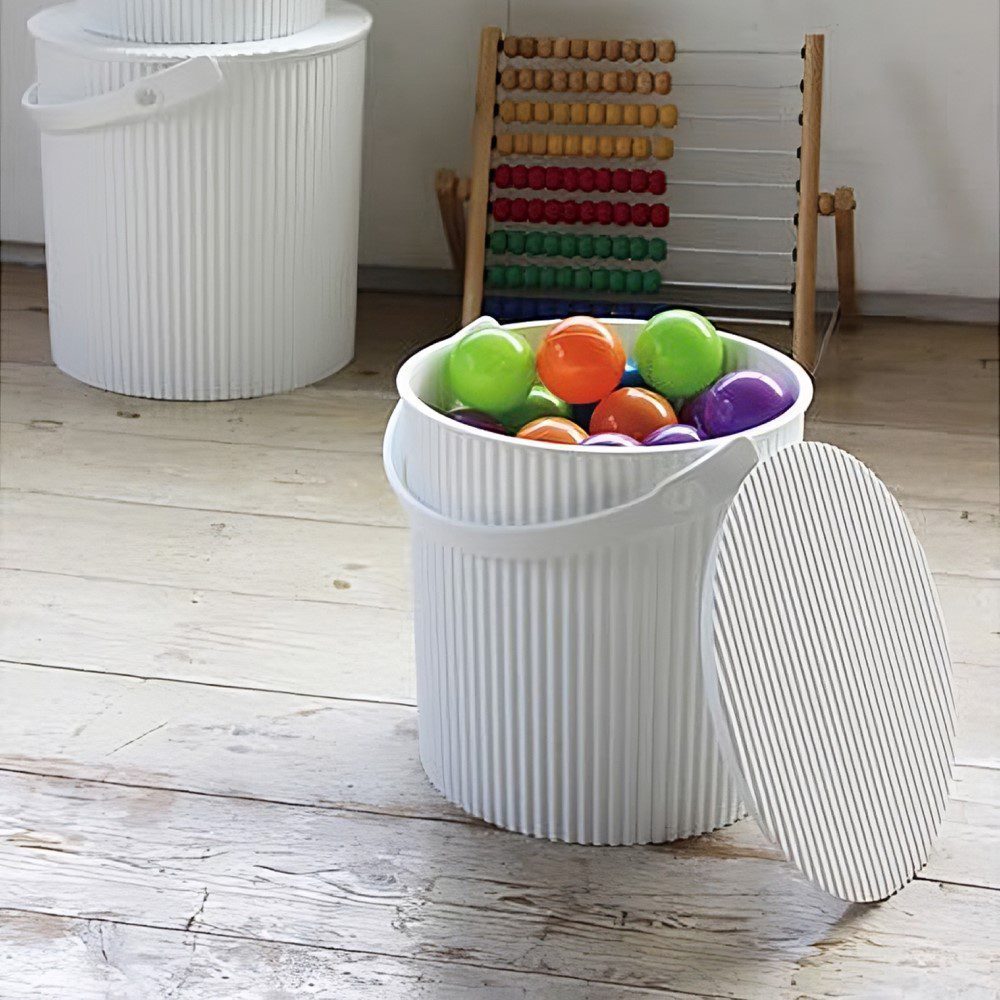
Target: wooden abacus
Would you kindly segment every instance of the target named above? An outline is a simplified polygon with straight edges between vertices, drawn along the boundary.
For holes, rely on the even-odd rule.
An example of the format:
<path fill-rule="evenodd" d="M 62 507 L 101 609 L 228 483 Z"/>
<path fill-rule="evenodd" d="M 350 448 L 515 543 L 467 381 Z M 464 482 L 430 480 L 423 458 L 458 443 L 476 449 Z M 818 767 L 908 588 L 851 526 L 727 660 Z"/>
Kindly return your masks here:
<path fill-rule="evenodd" d="M 452 171 L 438 171 L 437 188 L 448 243 L 457 267 L 464 269 L 463 322 L 469 322 L 484 310 L 503 319 L 548 318 L 574 311 L 641 317 L 671 305 L 687 305 L 728 323 L 791 325 L 793 357 L 813 371 L 824 341 L 840 319 L 854 317 L 853 190 L 841 187 L 833 196 L 818 190 L 824 36 L 807 35 L 801 53 L 801 141 L 798 150 L 700 148 L 676 143 L 671 131 L 687 117 L 717 123 L 740 122 L 743 128 L 778 119 L 739 114 L 685 115 L 674 102 L 661 100 L 675 88 L 670 65 L 687 54 L 670 40 L 598 40 L 504 36 L 499 28 L 489 26 L 481 34 L 470 180 L 461 182 Z M 784 217 L 709 211 L 714 190 L 749 188 L 792 188 L 792 182 L 770 183 L 765 167 L 756 171 L 765 180 L 672 180 L 670 185 L 702 185 L 700 212 L 686 212 L 666 203 L 667 165 L 676 152 L 798 157 L 793 206 Z M 716 227 L 787 222 L 793 245 L 785 249 L 730 249 L 708 246 L 674 246 L 647 232 L 668 226 L 672 211 L 674 219 L 707 222 Z M 781 260 L 765 263 L 788 269 L 789 281 L 714 280 L 712 273 L 671 281 L 667 257 L 676 253 L 696 261 L 724 254 Z M 839 300 L 822 331 L 817 331 L 816 282 L 818 217 L 835 216 Z M 623 267 L 579 266 L 580 260 L 619 261 Z M 748 55 L 730 50 L 690 51 L 691 55 Z M 771 295 L 766 308 L 750 300 L 759 293 Z M 666 276 L 656 267 L 628 267 L 641 261 L 665 266 Z M 755 56 L 792 55 L 788 52 L 757 52 Z M 507 222 L 540 229 L 507 229 Z M 558 234 L 545 229 L 554 225 L 569 227 Z M 596 191 L 608 198 L 579 197 Z M 570 198 L 548 197 L 555 192 L 572 194 Z"/>

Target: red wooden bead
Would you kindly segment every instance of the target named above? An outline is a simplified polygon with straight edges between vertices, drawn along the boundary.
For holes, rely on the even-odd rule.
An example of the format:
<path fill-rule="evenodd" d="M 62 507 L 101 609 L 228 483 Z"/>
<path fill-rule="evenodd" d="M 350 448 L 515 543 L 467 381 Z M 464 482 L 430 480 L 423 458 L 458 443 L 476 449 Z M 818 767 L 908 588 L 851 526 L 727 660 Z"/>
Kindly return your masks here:
<path fill-rule="evenodd" d="M 615 224 L 622 226 L 627 225 L 630 221 L 631 216 L 630 207 L 627 203 L 615 203 L 613 207 L 613 220 Z"/>
<path fill-rule="evenodd" d="M 562 169 L 562 188 L 566 191 L 571 192 L 576 191 L 579 187 L 579 172 L 578 168 L 572 167 L 567 167 Z"/>
<path fill-rule="evenodd" d="M 593 168 L 589 167 L 579 168 L 579 186 L 580 190 L 587 192 L 593 191 L 595 187 L 595 172 Z"/>
<path fill-rule="evenodd" d="M 599 168 L 595 174 L 595 186 L 598 191 L 607 192 L 611 191 L 612 181 L 612 173 L 610 169 L 606 168 Z"/>
<path fill-rule="evenodd" d="M 497 188 L 507 188 L 511 185 L 512 173 L 510 166 L 506 164 L 501 164 L 496 169 L 494 175 L 494 183 Z"/>
<path fill-rule="evenodd" d="M 612 177 L 612 184 L 613 188 L 616 192 L 623 193 L 629 191 L 629 171 L 622 168 L 614 170 Z"/>
<path fill-rule="evenodd" d="M 634 225 L 639 226 L 644 226 L 648 224 L 650 220 L 650 206 L 644 203 L 636 203 L 631 206 L 631 220 Z"/>
<path fill-rule="evenodd" d="M 613 223 L 614 211 L 614 207 L 612 203 L 608 201 L 601 201 L 596 205 L 597 213 L 597 221 L 604 226 Z"/>
<path fill-rule="evenodd" d="M 589 224 L 595 222 L 597 215 L 597 206 L 595 202 L 587 200 L 580 203 L 579 208 L 579 222 Z"/>
<path fill-rule="evenodd" d="M 568 223 L 574 223 L 578 220 L 579 208 L 576 202 L 566 200 L 562 204 L 561 209 L 562 221 Z"/>
<path fill-rule="evenodd" d="M 553 224 L 558 223 L 561 217 L 561 206 L 559 200 L 547 200 L 544 206 L 544 217 L 547 222 Z"/>
<path fill-rule="evenodd" d="M 657 195 L 663 194 L 666 189 L 666 176 L 664 171 L 660 170 L 653 170 L 649 172 L 648 185 L 648 189 L 650 193 Z"/>
<path fill-rule="evenodd" d="M 650 218 L 651 224 L 655 227 L 663 227 L 667 225 L 669 221 L 669 206 L 662 204 L 653 204 L 650 210 Z"/>
<path fill-rule="evenodd" d="M 521 189 L 527 186 L 528 172 L 527 167 L 519 164 L 512 168 L 512 186 L 516 188 Z"/>
<path fill-rule="evenodd" d="M 647 190 L 649 179 L 647 172 L 641 169 L 635 169 L 630 172 L 629 185 L 631 191 L 637 193 L 641 193 Z"/>
<path fill-rule="evenodd" d="M 528 207 L 527 216 L 529 221 L 536 223 L 542 221 L 544 217 L 545 202 L 539 198 L 533 198 L 528 203 Z"/>
<path fill-rule="evenodd" d="M 501 222 L 506 221 L 510 218 L 511 210 L 511 203 L 509 198 L 498 198 L 493 203 L 493 216 L 496 221 Z"/>
<path fill-rule="evenodd" d="M 559 190 L 564 185 L 563 172 L 561 168 L 552 165 L 545 170 L 545 187 L 551 191 Z"/>
<path fill-rule="evenodd" d="M 533 166 L 528 171 L 528 183 L 530 188 L 534 190 L 540 190 L 544 188 L 545 182 L 545 168 L 538 166 Z"/>
<path fill-rule="evenodd" d="M 514 198 L 511 203 L 510 217 L 514 221 L 520 222 L 527 220 L 528 205 L 527 200 L 523 198 Z"/>

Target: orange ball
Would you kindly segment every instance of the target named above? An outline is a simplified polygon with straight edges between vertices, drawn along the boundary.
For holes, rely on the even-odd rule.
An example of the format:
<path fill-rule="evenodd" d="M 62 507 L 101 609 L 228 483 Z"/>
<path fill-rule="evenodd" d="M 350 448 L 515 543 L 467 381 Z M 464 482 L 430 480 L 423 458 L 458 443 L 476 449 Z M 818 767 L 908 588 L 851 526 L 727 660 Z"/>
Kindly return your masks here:
<path fill-rule="evenodd" d="M 676 414 L 668 400 L 654 391 L 636 387 L 624 387 L 612 393 L 600 402 L 593 412 L 590 423 L 590 433 L 622 433 L 641 441 L 653 431 L 678 422 Z"/>
<path fill-rule="evenodd" d="M 517 437 L 528 440 L 541 441 L 557 444 L 570 445 L 579 444 L 588 437 L 586 431 L 568 418 L 547 416 L 531 421 L 518 431 Z"/>
<path fill-rule="evenodd" d="M 546 335 L 536 354 L 537 373 L 544 385 L 558 397 L 570 403 L 579 404 L 595 402 L 613 391 L 619 385 L 626 363 L 626 353 L 617 335 L 593 318 L 582 316 L 568 318 L 555 325 Z"/>

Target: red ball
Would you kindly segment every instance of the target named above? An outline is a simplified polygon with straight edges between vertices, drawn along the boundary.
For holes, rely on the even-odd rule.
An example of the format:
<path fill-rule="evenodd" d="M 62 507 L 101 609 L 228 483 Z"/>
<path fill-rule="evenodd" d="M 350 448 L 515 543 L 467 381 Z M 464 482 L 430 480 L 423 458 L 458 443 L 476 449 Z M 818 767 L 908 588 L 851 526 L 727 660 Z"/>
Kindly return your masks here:
<path fill-rule="evenodd" d="M 650 220 L 650 206 L 644 203 L 636 203 L 631 206 L 631 220 L 634 225 L 639 226 L 646 226 Z"/>
<path fill-rule="evenodd" d="M 568 223 L 574 223 L 578 220 L 579 212 L 579 207 L 576 202 L 567 200 L 562 203 L 561 210 L 561 217 L 563 222 Z"/>
<path fill-rule="evenodd" d="M 653 170 L 649 172 L 648 181 L 648 189 L 651 194 L 660 195 L 664 193 L 666 189 L 666 176 L 664 170 Z"/>
<path fill-rule="evenodd" d="M 613 223 L 614 211 L 614 207 L 612 203 L 608 201 L 602 201 L 597 204 L 597 221 L 604 226 Z"/>
<path fill-rule="evenodd" d="M 639 193 L 646 191 L 649 180 L 647 172 L 641 169 L 635 169 L 630 172 L 629 187 L 632 192 Z"/>
<path fill-rule="evenodd" d="M 521 189 L 527 186 L 528 171 L 526 166 L 518 164 L 512 168 L 512 178 L 511 185 L 515 188 Z"/>
<path fill-rule="evenodd" d="M 522 198 L 516 198 L 512 200 L 510 210 L 510 216 L 513 221 L 521 222 L 527 220 L 528 208 L 528 203 L 526 199 Z"/>
<path fill-rule="evenodd" d="M 528 171 L 528 183 L 530 188 L 534 190 L 540 190 L 544 188 L 545 182 L 545 168 L 538 166 L 533 166 Z"/>
<path fill-rule="evenodd" d="M 653 204 L 650 210 L 650 222 L 655 227 L 665 227 L 669 221 L 669 207 L 664 204 Z"/>
<path fill-rule="evenodd" d="M 527 216 L 529 221 L 536 223 L 541 222 L 544 217 L 545 202 L 541 199 L 537 198 L 532 198 L 528 204 L 528 211 Z"/>
<path fill-rule="evenodd" d="M 561 203 L 557 200 L 547 200 L 544 205 L 544 215 L 545 221 L 551 224 L 557 224 L 561 217 Z"/>
<path fill-rule="evenodd" d="M 613 207 L 613 219 L 614 223 L 620 226 L 624 226 L 629 224 L 631 217 L 630 206 L 626 203 L 615 203 Z"/>
<path fill-rule="evenodd" d="M 512 172 L 510 166 L 506 164 L 501 164 L 496 169 L 494 175 L 494 183 L 496 187 L 502 189 L 510 187 L 512 176 Z"/>
<path fill-rule="evenodd" d="M 629 183 L 630 179 L 628 170 L 621 168 L 614 170 L 612 177 L 612 185 L 615 191 L 621 193 L 626 193 L 629 189 Z"/>
<path fill-rule="evenodd" d="M 597 215 L 597 206 L 595 202 L 587 200 L 580 203 L 579 208 L 579 222 L 589 224 L 595 222 Z"/>
<path fill-rule="evenodd" d="M 503 222 L 509 220 L 511 213 L 511 201 L 507 198 L 499 198 L 494 201 L 492 210 L 494 219 L 498 222 Z"/>
<path fill-rule="evenodd" d="M 587 192 L 593 191 L 595 187 L 595 170 L 590 167 L 579 168 L 579 186 L 580 190 Z"/>
<path fill-rule="evenodd" d="M 545 187 L 551 191 L 559 190 L 563 184 L 563 171 L 558 167 L 552 166 L 545 169 Z"/>
<path fill-rule="evenodd" d="M 567 167 L 562 169 L 562 187 L 565 191 L 570 192 L 576 191 L 579 187 L 579 172 L 578 168 L 572 167 Z"/>
<path fill-rule="evenodd" d="M 610 192 L 612 185 L 612 171 L 607 168 L 599 168 L 595 174 L 595 186 L 598 191 L 603 192 Z"/>

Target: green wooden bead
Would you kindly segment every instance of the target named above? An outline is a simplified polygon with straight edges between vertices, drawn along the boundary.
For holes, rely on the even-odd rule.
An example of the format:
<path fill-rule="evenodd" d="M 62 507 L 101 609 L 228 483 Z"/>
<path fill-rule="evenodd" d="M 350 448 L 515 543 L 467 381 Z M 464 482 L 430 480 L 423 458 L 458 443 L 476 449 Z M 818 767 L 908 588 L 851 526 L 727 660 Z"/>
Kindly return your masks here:
<path fill-rule="evenodd" d="M 659 291 L 661 284 L 661 277 L 659 272 L 654 270 L 646 270 L 642 276 L 642 291 L 648 294 L 654 294 Z"/>
<path fill-rule="evenodd" d="M 577 255 L 582 258 L 590 258 L 594 256 L 594 238 L 589 235 L 581 235 L 577 241 Z"/>
<path fill-rule="evenodd" d="M 508 235 L 508 249 L 510 253 L 519 254 L 523 254 L 525 249 L 525 241 L 526 243 L 525 233 L 520 231 L 510 231 Z"/>
<path fill-rule="evenodd" d="M 629 256 L 629 238 L 624 236 L 614 237 L 612 244 L 612 252 L 615 259 L 620 260 L 627 260 Z"/>
<path fill-rule="evenodd" d="M 504 268 L 499 266 L 489 266 L 486 272 L 486 286 L 493 288 L 501 288 L 505 287 L 505 279 Z"/>
<path fill-rule="evenodd" d="M 538 288 L 540 283 L 540 268 L 535 265 L 527 265 L 524 270 L 524 288 Z"/>
<path fill-rule="evenodd" d="M 609 284 L 610 282 L 610 290 L 614 292 L 621 292 L 625 291 L 626 284 L 625 277 L 625 272 L 619 269 L 613 269 L 610 272 Z"/>
<path fill-rule="evenodd" d="M 505 275 L 506 287 L 513 288 L 518 288 L 523 286 L 523 268 L 517 265 L 510 265 L 505 270 Z"/>
<path fill-rule="evenodd" d="M 555 287 L 556 281 L 556 268 L 548 266 L 540 269 L 539 287 L 543 289 L 551 289 Z"/>
<path fill-rule="evenodd" d="M 611 237 L 604 235 L 599 235 L 594 240 L 594 251 L 596 256 L 602 258 L 607 258 L 611 256 L 612 250 L 612 241 Z"/>
<path fill-rule="evenodd" d="M 543 246 L 545 254 L 549 256 L 558 256 L 560 247 L 560 238 L 559 234 L 546 234 L 543 239 Z"/>
<path fill-rule="evenodd" d="M 635 270 L 630 270 L 625 273 L 626 281 L 626 290 L 633 294 L 641 292 L 643 288 L 643 277 L 642 272 Z"/>
<path fill-rule="evenodd" d="M 503 230 L 498 230 L 490 233 L 489 243 L 489 247 L 492 252 L 499 254 L 505 253 L 507 248 L 507 233 Z"/>
<path fill-rule="evenodd" d="M 565 257 L 572 257 L 576 255 L 577 242 L 575 237 L 571 234 L 562 234 L 560 237 L 560 244 L 559 255 Z"/>
<path fill-rule="evenodd" d="M 591 280 L 591 286 L 593 290 L 603 292 L 608 290 L 610 286 L 610 275 L 608 269 L 604 268 L 597 268 L 592 271 Z"/>
<path fill-rule="evenodd" d="M 633 237 L 630 241 L 630 258 L 635 261 L 640 261 L 645 259 L 648 252 L 648 245 L 646 239 L 639 237 Z"/>
<path fill-rule="evenodd" d="M 649 240 L 649 256 L 651 260 L 657 261 L 661 261 L 666 258 L 667 248 L 665 241 L 660 238 L 653 238 Z"/>
<path fill-rule="evenodd" d="M 573 286 L 576 291 L 585 291 L 590 288 L 591 280 L 590 270 L 586 268 L 576 268 L 573 274 Z"/>
<path fill-rule="evenodd" d="M 530 255 L 537 255 L 541 253 L 543 249 L 544 237 L 541 232 L 533 231 L 527 234 L 525 246 L 526 253 Z"/>
<path fill-rule="evenodd" d="M 557 269 L 556 282 L 558 288 L 569 289 L 573 287 L 573 267 L 565 266 Z"/>

